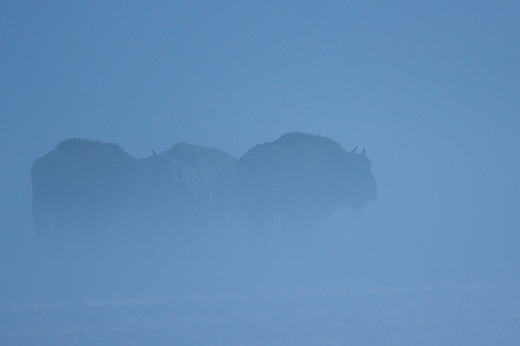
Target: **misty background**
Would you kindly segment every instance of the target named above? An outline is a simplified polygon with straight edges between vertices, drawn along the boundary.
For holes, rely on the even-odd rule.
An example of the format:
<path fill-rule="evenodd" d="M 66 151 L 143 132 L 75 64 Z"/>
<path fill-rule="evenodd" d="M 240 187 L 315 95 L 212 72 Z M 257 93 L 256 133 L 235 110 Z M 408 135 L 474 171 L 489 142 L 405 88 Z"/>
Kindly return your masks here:
<path fill-rule="evenodd" d="M 30 171 L 33 161 L 53 149 L 62 140 L 75 137 L 118 143 L 133 157 L 142 158 L 183 141 L 226 151 L 238 158 L 256 144 L 274 140 L 290 130 L 330 136 L 348 150 L 354 147 L 366 148 L 380 195 L 359 214 L 346 208 L 338 210 L 318 230 L 307 279 L 331 283 L 372 285 L 515 284 L 520 278 L 520 163 L 518 152 L 520 145 L 520 5 L 517 1 L 366 2 L 320 1 L 234 2 L 165 1 L 65 2 L 3 1 L 0 5 L 0 263 L 4 283 L 21 270 L 34 241 L 32 228 Z"/>

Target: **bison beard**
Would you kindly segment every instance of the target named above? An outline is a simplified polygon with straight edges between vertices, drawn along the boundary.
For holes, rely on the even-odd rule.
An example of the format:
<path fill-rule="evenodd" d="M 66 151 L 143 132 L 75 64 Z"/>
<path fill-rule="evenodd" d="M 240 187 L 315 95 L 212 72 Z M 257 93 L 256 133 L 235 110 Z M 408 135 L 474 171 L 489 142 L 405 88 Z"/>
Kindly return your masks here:
<path fill-rule="evenodd" d="M 239 160 L 236 167 L 242 207 L 250 229 L 254 235 L 261 236 L 272 229 L 279 220 L 286 236 L 291 241 L 313 233 L 334 209 L 347 205 L 357 211 L 362 210 L 368 201 L 373 200 L 377 195 L 377 184 L 370 170 L 371 165 L 363 150 L 362 154 L 356 154 L 355 149 L 350 152 L 346 151 L 337 143 L 324 137 L 300 133 L 287 133 L 275 141 L 258 145 L 246 152 Z"/>

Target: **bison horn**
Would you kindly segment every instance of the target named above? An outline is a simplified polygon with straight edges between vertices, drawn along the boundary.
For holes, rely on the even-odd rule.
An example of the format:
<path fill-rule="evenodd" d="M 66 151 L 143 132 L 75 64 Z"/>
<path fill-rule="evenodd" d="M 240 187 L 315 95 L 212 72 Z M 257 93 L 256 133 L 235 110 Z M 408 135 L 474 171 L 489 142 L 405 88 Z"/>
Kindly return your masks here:
<path fill-rule="evenodd" d="M 351 150 L 350 154 L 353 154 L 351 155 L 355 154 L 358 147 L 356 146 L 355 148 Z"/>
<path fill-rule="evenodd" d="M 361 155 L 366 156 L 365 153 L 365 148 L 363 148 Z"/>
<path fill-rule="evenodd" d="M 151 152 L 152 150 L 153 156 L 154 156 L 158 155 L 157 154 L 152 148 Z"/>

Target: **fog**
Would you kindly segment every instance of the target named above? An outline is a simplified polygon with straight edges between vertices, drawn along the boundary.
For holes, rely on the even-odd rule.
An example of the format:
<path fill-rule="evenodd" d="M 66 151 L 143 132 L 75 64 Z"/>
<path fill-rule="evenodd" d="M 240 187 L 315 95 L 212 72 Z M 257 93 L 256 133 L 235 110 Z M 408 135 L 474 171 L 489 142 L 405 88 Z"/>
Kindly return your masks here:
<path fill-rule="evenodd" d="M 520 163 L 517 152 L 520 145 L 520 78 L 519 5 L 513 1 L 500 2 L 415 4 L 393 1 L 379 4 L 334 2 L 218 3 L 181 2 L 51 3 L 3 1 L 0 8 L 0 344 L 274 344 L 441 345 L 516 345 L 519 341 L 520 285 Z M 252 243 L 241 213 L 217 235 L 205 232 L 184 239 L 142 236 L 168 224 L 166 219 L 148 224 L 140 218 L 141 240 L 120 240 L 136 212 L 119 217 L 96 246 L 76 245 L 57 251 L 36 241 L 32 214 L 31 169 L 33 162 L 67 138 L 81 138 L 118 144 L 133 158 L 142 160 L 182 142 L 221 150 L 239 159 L 250 149 L 293 131 L 321 135 L 336 141 L 346 150 L 366 148 L 379 194 L 359 213 L 347 207 L 336 209 L 302 245 L 288 245 L 278 224 L 260 245 Z"/>

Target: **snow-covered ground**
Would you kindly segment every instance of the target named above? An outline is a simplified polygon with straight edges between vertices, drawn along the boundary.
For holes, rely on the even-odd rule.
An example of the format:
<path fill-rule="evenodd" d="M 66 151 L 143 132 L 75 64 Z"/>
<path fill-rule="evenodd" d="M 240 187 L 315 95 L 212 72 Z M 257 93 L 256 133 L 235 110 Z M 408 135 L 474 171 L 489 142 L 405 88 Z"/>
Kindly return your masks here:
<path fill-rule="evenodd" d="M 108 246 L 98 252 L 73 249 L 60 254 L 44 253 L 28 245 L 10 246 L 0 253 L 0 345 L 441 345 L 520 345 L 520 285 L 513 280 L 497 280 L 491 275 L 457 276 L 461 271 L 454 271 L 435 277 L 440 267 L 428 270 L 428 263 L 422 261 L 419 275 L 413 264 L 419 260 L 409 255 L 401 268 L 407 275 L 400 275 L 394 266 L 389 266 L 373 252 L 365 254 L 344 242 L 336 253 L 328 241 L 327 246 L 317 242 L 306 248 L 284 248 L 278 245 L 265 249 L 250 248 L 243 243 L 221 242 L 205 248 L 196 243 L 173 250 L 170 245 L 141 249 L 141 243 L 137 248 L 119 249 L 115 246 Z M 505 268 L 500 272 L 507 279 L 509 271 Z M 484 265 L 482 261 L 474 263 L 473 268 Z"/>
<path fill-rule="evenodd" d="M 241 294 L 191 294 L 135 297 L 129 298 L 2 302 L 0 317 L 0 344 L 7 345 L 214 345 L 520 345 L 520 286 L 472 285 L 474 286 L 345 288 L 332 291 L 308 290 L 271 291 L 266 290 Z"/>

